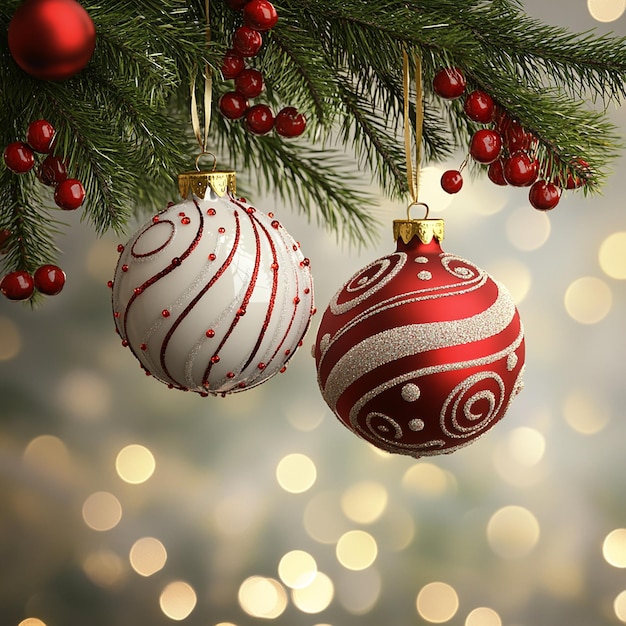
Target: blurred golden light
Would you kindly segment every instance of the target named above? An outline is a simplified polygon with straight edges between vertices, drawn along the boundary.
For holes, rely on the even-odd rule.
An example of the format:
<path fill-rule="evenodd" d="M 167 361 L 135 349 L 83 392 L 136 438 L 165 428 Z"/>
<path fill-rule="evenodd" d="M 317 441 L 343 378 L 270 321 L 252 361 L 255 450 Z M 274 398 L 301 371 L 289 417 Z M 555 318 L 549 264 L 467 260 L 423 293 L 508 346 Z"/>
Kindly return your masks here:
<path fill-rule="evenodd" d="M 587 0 L 587 6 L 590 14 L 596 21 L 603 22 L 611 22 L 620 18 L 626 9 L 626 0 Z"/>
<path fill-rule="evenodd" d="M 286 491 L 290 493 L 301 493 L 310 489 L 315 482 L 317 476 L 316 467 L 312 460 L 308 456 L 298 453 L 294 453 L 286 456 L 279 462 L 276 471 L 276 477 L 280 486 Z"/>
<path fill-rule="evenodd" d="M 238 598 L 241 608 L 248 614 L 254 617 L 269 619 L 274 619 L 278 617 L 283 613 L 287 606 L 288 599 L 284 588 L 279 582 L 273 579 L 259 576 L 252 576 L 243 581 L 239 589 Z"/>
<path fill-rule="evenodd" d="M 18 625 L 19 626 L 46 626 L 46 624 L 41 620 L 37 618 L 34 618 L 30 617 L 21 621 Z"/>
<path fill-rule="evenodd" d="M 491 262 L 489 266 L 485 267 L 486 271 L 495 279 L 504 284 L 509 292 L 515 304 L 519 304 L 524 300 L 530 289 L 532 282 L 531 273 L 527 265 L 516 259 L 512 259 L 506 258 Z"/>
<path fill-rule="evenodd" d="M 156 466 L 154 457 L 150 450 L 142 445 L 134 444 L 130 444 L 123 448 L 117 455 L 115 464 L 117 472 L 121 479 L 130 484 L 139 484 L 148 480 L 152 475 Z"/>
<path fill-rule="evenodd" d="M 379 523 L 380 532 L 378 533 L 379 543 L 384 551 L 401 551 L 407 548 L 416 536 L 416 524 L 413 515 L 406 509 L 398 505 L 391 504 L 385 512 Z"/>
<path fill-rule="evenodd" d="M 600 279 L 588 276 L 577 279 L 568 286 L 564 298 L 564 304 L 568 315 L 576 321 L 583 324 L 596 324 L 606 317 L 612 306 L 612 292 L 608 285 Z"/>
<path fill-rule="evenodd" d="M 160 608 L 165 615 L 171 619 L 177 621 L 184 620 L 192 612 L 195 607 L 197 600 L 196 594 L 193 588 L 187 583 L 183 581 L 175 581 L 168 584 L 163 590 L 159 599 Z"/>
<path fill-rule="evenodd" d="M 432 623 L 443 623 L 450 620 L 457 612 L 459 605 L 458 595 L 452 586 L 442 582 L 434 582 L 426 585 L 421 589 L 418 595 L 416 604 L 419 615 L 425 620 Z"/>
<path fill-rule="evenodd" d="M 71 464 L 68 450 L 64 442 L 56 436 L 50 435 L 41 435 L 31 440 L 26 447 L 23 454 L 24 463 L 29 466 L 40 471 L 44 471 L 48 474 L 60 478 L 67 478 L 71 473 Z"/>
<path fill-rule="evenodd" d="M 82 508 L 82 513 L 84 521 L 91 529 L 98 531 L 106 531 L 115 527 L 121 519 L 122 515 L 122 508 L 118 499 L 112 494 L 108 492 L 95 492 L 88 497 L 85 501 Z"/>
<path fill-rule="evenodd" d="M 0 317 L 0 361 L 7 361 L 18 355 L 21 349 L 21 339 L 18 327 L 11 319 L 1 316 Z"/>
<path fill-rule="evenodd" d="M 626 622 L 626 590 L 624 590 L 615 598 L 613 606 L 616 617 L 622 622 Z"/>
<path fill-rule="evenodd" d="M 541 583 L 547 591 L 555 597 L 567 600 L 573 600 L 581 595 L 585 587 L 586 582 L 586 574 L 583 569 L 582 563 L 576 561 L 560 559 L 551 563 L 546 563 L 542 564 L 541 573 Z"/>
<path fill-rule="evenodd" d="M 161 570 L 164 566 L 167 560 L 167 553 L 165 548 L 159 540 L 153 537 L 143 537 L 135 542 L 131 548 L 129 555 L 129 559 L 132 567 L 138 574 L 147 577 Z"/>
<path fill-rule="evenodd" d="M 81 420 L 90 421 L 101 419 L 110 412 L 112 393 L 110 385 L 100 375 L 84 370 L 76 370 L 67 374 L 60 382 L 57 392 L 57 396 L 61 410 L 68 412 L 71 416 Z"/>
<path fill-rule="evenodd" d="M 301 589 L 296 589 L 292 590 L 292 600 L 295 606 L 304 613 L 315 614 L 324 610 L 331 604 L 334 594 L 334 586 L 330 578 L 325 574 L 318 571 L 310 585 Z"/>
<path fill-rule="evenodd" d="M 501 557 L 508 559 L 520 558 L 527 555 L 537 544 L 540 534 L 540 527 L 534 515 L 526 508 L 515 505 L 509 505 L 501 508 L 492 515 L 487 525 L 487 539 L 492 550 Z"/>
<path fill-rule="evenodd" d="M 526 467 L 530 467 L 535 465 L 540 462 L 544 455 L 546 442 L 544 437 L 540 432 L 535 429 L 527 427 L 519 427 L 512 430 L 508 437 L 509 449 L 512 457 L 517 463 Z"/>
<path fill-rule="evenodd" d="M 564 401 L 563 406 L 563 414 L 568 425 L 578 433 L 586 435 L 591 435 L 600 431 L 606 426 L 610 419 L 610 409 L 601 393 L 592 390 L 577 388 L 569 392 Z"/>
<path fill-rule="evenodd" d="M 622 280 L 626 279 L 626 232 L 615 232 L 605 239 L 601 245 L 599 251 L 599 262 L 602 269 L 609 277 Z"/>
<path fill-rule="evenodd" d="M 373 536 L 363 530 L 352 530 L 342 535 L 336 545 L 336 555 L 339 562 L 348 569 L 353 570 L 363 570 L 370 566 L 376 559 L 378 552 L 377 544 Z"/>
<path fill-rule="evenodd" d="M 326 491 L 316 494 L 307 504 L 304 513 L 303 521 L 305 530 L 309 536 L 319 543 L 330 544 L 335 544 L 341 535 L 350 528 L 340 508 L 339 500 L 339 496 L 333 492 Z"/>
<path fill-rule="evenodd" d="M 363 481 L 350 486 L 344 493 L 341 499 L 341 504 L 344 514 L 352 521 L 363 524 L 369 524 L 377 520 L 382 514 L 387 506 L 388 498 L 388 494 L 386 489 L 382 484 L 371 481 Z"/>
<path fill-rule="evenodd" d="M 626 529 L 620 528 L 612 531 L 605 537 L 602 550 L 605 560 L 611 565 L 618 568 L 626 568 Z"/>
<path fill-rule="evenodd" d="M 465 621 L 465 626 L 502 626 L 502 622 L 500 617 L 497 612 L 490 608 L 486 607 L 479 607 L 470 612 Z"/>
<path fill-rule="evenodd" d="M 342 606 L 350 613 L 354 615 L 363 615 L 371 611 L 377 603 L 381 593 L 382 585 L 381 575 L 375 567 L 371 567 L 367 569 L 359 571 L 346 571 L 342 573 L 337 581 L 337 597 Z"/>
<path fill-rule="evenodd" d="M 237 626 L 236 624 L 229 622 L 221 622 L 215 625 L 216 626 Z"/>
<path fill-rule="evenodd" d="M 285 554 L 281 559 L 278 566 L 278 573 L 281 580 L 290 588 L 303 588 L 310 584 L 314 579 L 317 572 L 317 564 L 315 560 L 309 553 L 299 550 L 294 550 Z"/>
<path fill-rule="evenodd" d="M 507 237 L 514 247 L 520 250 L 527 251 L 532 251 L 538 249 L 546 243 L 550 235 L 551 229 L 551 225 L 549 219 L 545 213 L 534 211 L 525 205 L 511 212 L 506 224 L 506 229 Z"/>
<path fill-rule="evenodd" d="M 111 587 L 120 582 L 126 573 L 126 569 L 122 559 L 115 553 L 109 550 L 104 549 L 89 554 L 85 559 L 83 563 L 83 570 L 90 580 L 95 584 L 101 587 Z"/>
<path fill-rule="evenodd" d="M 304 432 L 309 432 L 317 428 L 322 422 L 324 418 L 325 412 L 324 408 L 315 410 L 305 404 L 299 403 L 286 410 L 288 420 L 291 425 L 298 430 Z"/>
<path fill-rule="evenodd" d="M 412 492 L 425 497 L 438 497 L 443 495 L 447 490 L 456 488 L 456 480 L 452 474 L 441 469 L 432 463 L 426 462 L 417 462 L 410 467 L 404 474 L 401 481 L 403 487 Z"/>

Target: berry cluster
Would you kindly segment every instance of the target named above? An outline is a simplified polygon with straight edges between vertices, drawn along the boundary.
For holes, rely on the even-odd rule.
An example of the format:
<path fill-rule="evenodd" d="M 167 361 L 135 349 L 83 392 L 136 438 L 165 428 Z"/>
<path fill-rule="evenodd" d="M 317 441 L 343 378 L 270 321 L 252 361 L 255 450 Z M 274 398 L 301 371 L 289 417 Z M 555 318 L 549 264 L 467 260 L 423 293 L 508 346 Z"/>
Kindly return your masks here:
<path fill-rule="evenodd" d="M 47 154 L 37 169 L 37 176 L 43 184 L 54 187 L 54 200 L 57 206 L 65 210 L 75 210 L 81 206 L 85 197 L 85 191 L 81 182 L 74 178 L 68 178 L 67 165 L 61 157 L 51 154 L 55 146 L 56 132 L 51 123 L 46 120 L 41 119 L 33 122 L 28 126 L 26 142 L 18 141 L 9 144 L 4 151 L 4 160 L 8 169 L 17 174 L 23 174 L 33 169 L 36 163 L 35 153 Z"/>
<path fill-rule="evenodd" d="M 249 132 L 259 135 L 265 135 L 274 128 L 278 134 L 284 137 L 296 137 L 304 132 L 306 125 L 306 118 L 293 107 L 285 107 L 275 116 L 267 104 L 257 104 L 250 106 L 249 100 L 258 97 L 264 89 L 263 75 L 259 70 L 246 67 L 245 59 L 253 57 L 259 52 L 263 43 L 262 33 L 274 27 L 278 19 L 278 15 L 274 6 L 269 0 L 227 0 L 230 7 L 243 13 L 244 24 L 235 30 L 233 37 L 232 48 L 228 50 L 223 59 L 221 68 L 224 79 L 234 79 L 234 90 L 223 94 L 219 101 L 219 109 L 223 116 L 230 120 L 244 119 L 244 124 Z"/>
<path fill-rule="evenodd" d="M 472 121 L 490 127 L 478 129 L 473 135 L 470 142 L 469 155 L 477 162 L 488 166 L 488 178 L 497 185 L 509 185 L 517 187 L 529 187 L 529 202 L 536 209 L 546 211 L 555 207 L 559 202 L 563 188 L 570 189 L 582 186 L 586 181 L 569 175 L 566 181 L 558 179 L 550 180 L 550 164 L 542 164 L 536 159 L 535 154 L 538 142 L 535 136 L 524 128 L 517 120 L 511 118 L 498 108 L 492 97 L 484 91 L 475 90 L 465 96 L 463 105 L 465 114 Z M 433 88 L 436 94 L 445 99 L 455 99 L 460 97 L 466 92 L 466 80 L 461 70 L 457 68 L 445 68 L 438 72 L 433 81 Z M 441 176 L 441 185 L 445 192 L 452 194 L 459 192 L 463 184 L 461 172 L 467 159 L 459 170 L 448 170 Z M 588 166 L 584 161 L 578 160 L 576 166 L 584 171 Z M 544 173 L 545 179 L 539 179 L 540 171 Z"/>
<path fill-rule="evenodd" d="M 7 273 L 0 282 L 0 291 L 7 299 L 16 301 L 29 299 L 33 294 L 35 289 L 41 293 L 47 295 L 55 295 L 61 292 L 65 283 L 66 276 L 62 269 L 55 265 L 47 264 L 38 268 L 32 276 L 28 271 L 18 270 Z"/>

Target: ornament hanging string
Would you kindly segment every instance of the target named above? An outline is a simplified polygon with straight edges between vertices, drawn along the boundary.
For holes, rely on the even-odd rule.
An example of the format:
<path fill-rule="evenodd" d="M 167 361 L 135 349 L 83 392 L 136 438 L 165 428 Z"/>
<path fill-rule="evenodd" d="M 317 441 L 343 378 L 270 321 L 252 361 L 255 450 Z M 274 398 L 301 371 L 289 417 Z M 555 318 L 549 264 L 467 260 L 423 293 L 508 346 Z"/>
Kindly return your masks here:
<path fill-rule="evenodd" d="M 198 142 L 202 153 L 206 153 L 208 145 L 208 137 L 211 118 L 212 90 L 212 70 L 208 63 L 205 63 L 204 78 L 204 100 L 203 104 L 204 114 L 204 132 L 202 132 L 200 122 L 200 116 L 197 104 L 196 93 L 196 76 L 194 75 L 191 85 L 191 115 L 193 131 Z M 209 0 L 205 0 L 206 24 L 206 30 L 205 28 L 207 47 L 211 40 L 210 22 L 209 13 Z"/>

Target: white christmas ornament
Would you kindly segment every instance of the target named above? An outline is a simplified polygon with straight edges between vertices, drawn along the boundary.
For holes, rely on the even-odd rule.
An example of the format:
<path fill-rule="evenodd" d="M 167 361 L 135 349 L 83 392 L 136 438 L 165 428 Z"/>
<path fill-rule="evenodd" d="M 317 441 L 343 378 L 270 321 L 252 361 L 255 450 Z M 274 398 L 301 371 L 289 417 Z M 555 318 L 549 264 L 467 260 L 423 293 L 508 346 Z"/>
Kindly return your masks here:
<path fill-rule="evenodd" d="M 312 280 L 308 262 L 298 245 L 271 213 L 266 215 L 243 200 L 235 198 L 235 172 L 189 172 L 178 177 L 183 202 L 170 206 L 143 225 L 121 250 L 112 287 L 113 314 L 123 345 L 128 346 L 146 371 L 170 387 L 197 392 L 203 395 L 223 395 L 255 387 L 283 369 L 306 335 L 314 311 Z"/>

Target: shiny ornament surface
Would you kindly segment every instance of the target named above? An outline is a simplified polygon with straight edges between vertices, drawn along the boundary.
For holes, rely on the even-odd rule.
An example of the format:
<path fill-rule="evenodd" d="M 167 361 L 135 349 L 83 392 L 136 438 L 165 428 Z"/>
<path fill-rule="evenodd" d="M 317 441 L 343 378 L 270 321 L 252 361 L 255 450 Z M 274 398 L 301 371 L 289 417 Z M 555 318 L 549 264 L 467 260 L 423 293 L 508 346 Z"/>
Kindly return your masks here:
<path fill-rule="evenodd" d="M 122 249 L 115 274 L 112 297 L 115 322 L 123 344 L 128 345 L 145 370 L 167 385 L 204 394 L 223 395 L 259 385 L 284 368 L 299 346 L 309 326 L 313 308 L 313 290 L 309 262 L 303 255 L 299 246 L 279 222 L 228 192 L 221 197 L 208 187 L 203 199 L 194 195 L 160 213 L 142 226 Z"/>
<path fill-rule="evenodd" d="M 429 230 L 437 220 L 411 220 L 400 224 L 426 223 L 425 242 L 416 236 L 398 240 L 396 252 L 371 263 L 355 274 L 334 296 L 322 318 L 316 341 L 315 354 L 320 389 L 327 404 L 350 430 L 381 449 L 416 457 L 448 453 L 469 444 L 499 421 L 520 389 L 524 362 L 523 328 L 516 308 L 507 290 L 468 260 L 443 252 L 436 237 L 429 240 Z"/>

